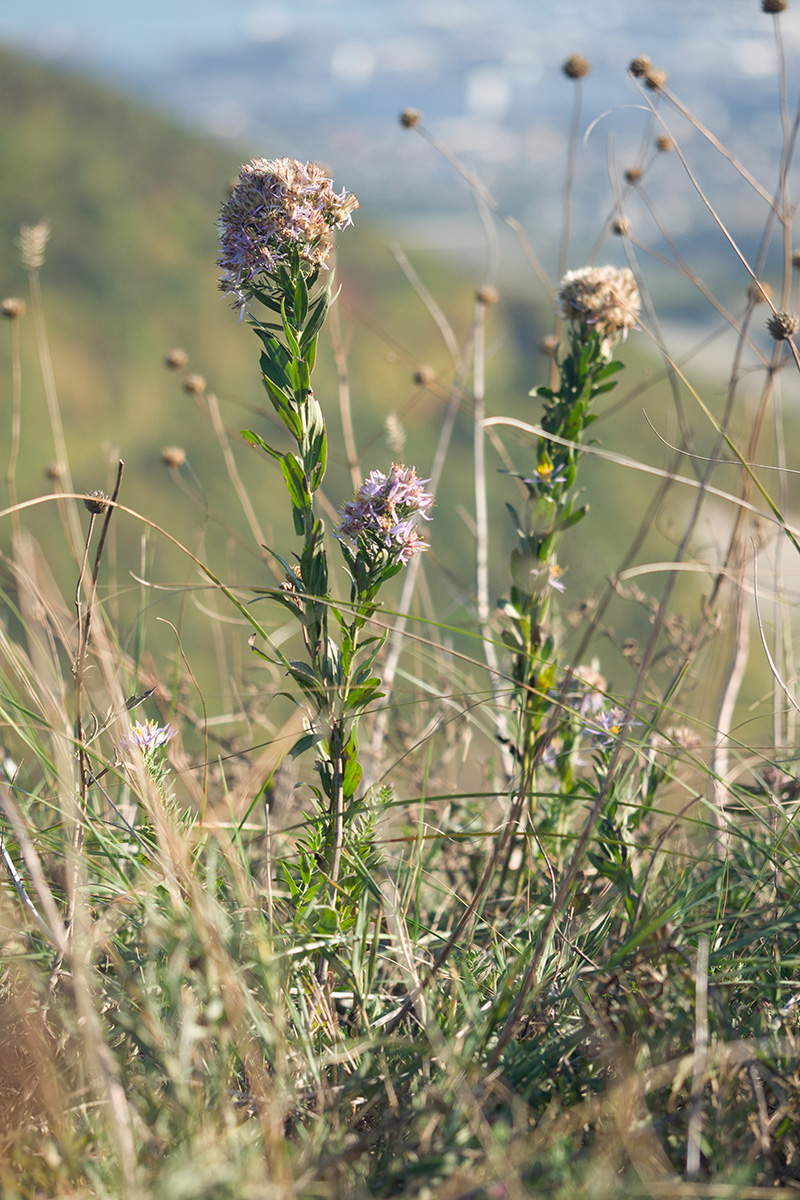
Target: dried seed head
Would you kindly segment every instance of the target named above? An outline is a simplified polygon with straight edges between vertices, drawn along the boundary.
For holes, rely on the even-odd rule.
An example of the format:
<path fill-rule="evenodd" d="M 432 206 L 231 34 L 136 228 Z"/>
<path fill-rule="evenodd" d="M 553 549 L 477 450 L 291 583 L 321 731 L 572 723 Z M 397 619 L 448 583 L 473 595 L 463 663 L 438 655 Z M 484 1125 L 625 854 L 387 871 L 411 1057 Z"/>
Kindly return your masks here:
<path fill-rule="evenodd" d="M 767 328 L 773 338 L 777 341 L 784 341 L 793 338 L 800 329 L 800 318 L 797 314 L 783 311 L 772 314 L 766 323 Z"/>
<path fill-rule="evenodd" d="M 491 306 L 497 303 L 499 299 L 499 293 L 495 287 L 488 285 L 482 285 L 477 288 L 475 294 L 477 302 L 487 307 Z"/>
<path fill-rule="evenodd" d="M 402 127 L 408 129 L 416 128 L 421 122 L 423 118 L 423 114 L 420 110 L 410 107 L 403 110 L 399 119 Z"/>
<path fill-rule="evenodd" d="M 636 326 L 641 303 L 636 281 L 629 268 L 601 267 L 588 267 L 567 273 L 562 279 L 558 296 L 559 311 L 563 317 L 576 325 L 598 333 L 603 340 L 603 353 L 608 356 L 616 342 Z"/>
<path fill-rule="evenodd" d="M 748 289 L 748 299 L 755 304 L 762 304 L 767 302 L 772 298 L 773 290 L 769 283 L 763 281 L 751 280 Z"/>
<path fill-rule="evenodd" d="M 662 68 L 651 67 L 644 76 L 644 80 L 645 86 L 651 90 L 658 90 L 666 84 L 668 77 L 668 73 Z"/>
<path fill-rule="evenodd" d="M 631 222 L 627 217 L 623 216 L 614 219 L 611 223 L 611 231 L 618 236 L 626 236 L 630 233 L 631 227 Z"/>
<path fill-rule="evenodd" d="M 789 7 L 788 0 L 762 0 L 761 5 L 762 11 L 767 14 L 778 14 L 784 11 Z"/>
<path fill-rule="evenodd" d="M 539 349 L 542 355 L 553 358 L 558 347 L 560 340 L 557 335 L 551 333 L 543 337 L 539 343 Z"/>
<path fill-rule="evenodd" d="M 634 185 L 638 183 L 642 176 L 642 170 L 638 167 L 633 167 L 628 169 L 624 173 L 624 179 L 630 184 Z"/>
<path fill-rule="evenodd" d="M 416 369 L 413 376 L 413 380 L 416 385 L 426 387 L 433 383 L 436 378 L 436 373 L 430 366 L 422 365 Z"/>
<path fill-rule="evenodd" d="M 176 446 L 165 446 L 161 451 L 162 462 L 167 466 L 171 468 L 179 468 L 186 462 L 186 452 L 182 447 Z"/>
<path fill-rule="evenodd" d="M 7 319 L 12 320 L 20 318 L 26 312 L 26 305 L 24 299 L 13 297 L 2 300 L 2 315 Z"/>
<path fill-rule="evenodd" d="M 201 375 L 195 374 L 191 374 L 186 377 L 183 382 L 183 390 L 190 394 L 200 394 L 204 392 L 206 388 L 206 380 Z"/>
<path fill-rule="evenodd" d="M 51 231 L 49 223 L 41 222 L 34 226 L 21 226 L 16 243 L 20 250 L 21 261 L 24 267 L 29 270 L 35 270 L 41 268 L 44 262 L 45 250 Z"/>
<path fill-rule="evenodd" d="M 655 145 L 657 150 L 664 153 L 670 152 L 674 150 L 674 142 L 668 135 L 662 134 L 655 139 Z"/>
<path fill-rule="evenodd" d="M 591 65 L 588 59 L 581 55 L 575 55 L 568 57 L 562 65 L 562 70 L 565 76 L 570 79 L 577 80 L 585 77 L 591 72 Z"/>
<path fill-rule="evenodd" d="M 175 370 L 180 370 L 184 368 L 188 362 L 188 354 L 182 348 L 173 348 L 165 357 L 165 366 L 170 369 Z"/>
<path fill-rule="evenodd" d="M 88 511 L 94 515 L 98 515 L 103 513 L 108 509 L 109 503 L 108 498 L 104 492 L 100 490 L 94 490 L 86 495 L 83 500 L 84 505 Z"/>
<path fill-rule="evenodd" d="M 66 472 L 64 464 L 56 461 L 48 463 L 44 472 L 46 479 L 53 481 L 59 481 L 65 476 Z"/>
<path fill-rule="evenodd" d="M 791 260 L 792 266 L 795 270 L 800 270 L 800 250 L 796 250 L 792 252 Z"/>
<path fill-rule="evenodd" d="M 649 56 L 635 56 L 629 63 L 628 70 L 634 77 L 639 78 L 647 74 L 652 69 L 652 63 Z"/>

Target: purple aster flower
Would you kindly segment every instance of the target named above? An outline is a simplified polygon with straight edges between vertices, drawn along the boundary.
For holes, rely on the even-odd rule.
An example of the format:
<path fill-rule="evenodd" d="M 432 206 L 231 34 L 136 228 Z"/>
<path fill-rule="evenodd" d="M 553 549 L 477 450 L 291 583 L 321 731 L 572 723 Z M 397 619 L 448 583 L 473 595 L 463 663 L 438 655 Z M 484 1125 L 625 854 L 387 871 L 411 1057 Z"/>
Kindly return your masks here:
<path fill-rule="evenodd" d="M 135 723 L 132 728 L 130 734 L 123 738 L 121 743 L 124 748 L 129 749 L 137 748 L 143 753 L 149 753 L 170 741 L 178 731 L 170 724 L 162 726 L 153 721 L 149 720 L 143 723 Z"/>
<path fill-rule="evenodd" d="M 241 167 L 239 179 L 221 210 L 219 221 L 221 252 L 218 263 L 223 272 L 219 281 L 220 290 L 234 297 L 234 307 L 243 310 L 259 277 L 273 273 L 296 250 L 309 269 L 324 266 L 331 250 L 333 230 L 352 224 L 352 213 L 359 206 L 356 197 L 343 191 L 337 194 L 328 175 L 315 163 L 302 163 L 294 159 L 282 158 L 275 160 L 256 159 Z"/>
<path fill-rule="evenodd" d="M 338 537 L 360 542 L 367 548 L 371 545 L 385 549 L 401 563 L 406 564 L 417 554 L 429 548 L 416 530 L 416 518 L 430 520 L 430 510 L 434 502 L 433 495 L 424 491 L 424 485 L 429 480 L 419 479 L 414 468 L 394 464 L 388 475 L 373 470 L 360 486 L 353 499 L 345 504 L 341 512 L 342 520 L 335 532 Z"/>

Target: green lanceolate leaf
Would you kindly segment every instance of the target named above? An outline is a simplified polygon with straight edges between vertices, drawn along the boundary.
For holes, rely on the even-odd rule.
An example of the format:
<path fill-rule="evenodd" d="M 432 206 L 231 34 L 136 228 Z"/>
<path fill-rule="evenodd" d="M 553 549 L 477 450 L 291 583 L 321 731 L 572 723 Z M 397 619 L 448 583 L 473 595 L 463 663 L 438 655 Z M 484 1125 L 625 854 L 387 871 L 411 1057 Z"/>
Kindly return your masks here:
<path fill-rule="evenodd" d="M 291 452 L 284 455 L 281 460 L 282 471 L 292 503 L 295 530 L 298 535 L 302 535 L 305 531 L 305 514 L 309 511 L 311 504 L 311 497 L 302 465 L 296 455 Z"/>
<path fill-rule="evenodd" d="M 257 434 L 249 430 L 240 430 L 240 434 L 246 442 L 255 448 L 261 448 L 272 457 L 279 461 L 283 459 L 283 453 L 272 447 L 267 443 Z"/>
<path fill-rule="evenodd" d="M 301 271 L 296 278 L 294 297 L 294 313 L 296 322 L 298 327 L 302 327 L 305 322 L 308 309 L 308 291 L 305 279 Z"/>
<path fill-rule="evenodd" d="M 327 558 L 324 543 L 325 526 L 321 519 L 317 519 L 314 523 L 310 537 L 306 540 L 300 561 L 301 577 L 306 592 L 310 595 L 317 597 L 326 596 L 328 588 Z"/>

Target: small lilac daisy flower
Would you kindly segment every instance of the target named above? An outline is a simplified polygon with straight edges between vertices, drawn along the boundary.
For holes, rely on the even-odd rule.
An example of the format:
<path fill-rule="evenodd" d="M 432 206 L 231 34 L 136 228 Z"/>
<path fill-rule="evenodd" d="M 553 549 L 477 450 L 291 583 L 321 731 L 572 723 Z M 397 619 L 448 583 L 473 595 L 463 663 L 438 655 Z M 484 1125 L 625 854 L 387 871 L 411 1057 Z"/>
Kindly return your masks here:
<path fill-rule="evenodd" d="M 128 735 L 121 740 L 122 748 L 131 749 L 138 748 L 143 754 L 149 753 L 170 741 L 178 731 L 170 724 L 162 726 L 151 720 L 142 723 L 136 722 Z"/>
<path fill-rule="evenodd" d="M 388 475 L 375 470 L 363 481 L 352 501 L 346 502 L 341 511 L 342 520 L 335 531 L 336 537 L 347 538 L 368 548 L 372 546 L 386 550 L 404 566 L 417 554 L 429 548 L 416 530 L 416 518 L 430 520 L 430 510 L 435 500 L 422 486 L 429 481 L 419 479 L 414 468 L 394 463 Z"/>

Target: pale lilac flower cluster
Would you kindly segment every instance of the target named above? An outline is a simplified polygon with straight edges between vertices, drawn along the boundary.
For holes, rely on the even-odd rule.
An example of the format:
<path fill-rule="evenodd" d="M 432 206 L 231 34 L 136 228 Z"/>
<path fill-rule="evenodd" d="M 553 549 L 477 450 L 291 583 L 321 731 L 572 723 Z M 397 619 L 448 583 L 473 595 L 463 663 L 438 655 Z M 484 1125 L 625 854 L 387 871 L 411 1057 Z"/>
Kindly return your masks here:
<path fill-rule="evenodd" d="M 423 484 L 430 481 L 419 479 L 414 468 L 394 463 L 388 475 L 374 470 L 361 485 L 352 500 L 344 505 L 341 513 L 342 521 L 335 531 L 337 537 L 380 547 L 389 551 L 394 558 L 406 565 L 417 553 L 429 548 L 420 536 L 415 526 L 417 516 L 429 521 L 429 512 L 434 502 L 433 495 L 424 491 Z"/>
<path fill-rule="evenodd" d="M 636 326 L 641 304 L 637 285 L 630 268 L 600 267 L 587 267 L 566 273 L 561 281 L 558 299 L 558 309 L 562 317 L 597 331 L 603 339 L 602 346 L 604 356 L 609 357 L 613 347 L 620 337 L 625 338 L 628 331 Z"/>
<path fill-rule="evenodd" d="M 324 265 L 330 253 L 334 228 L 343 228 L 352 223 L 352 212 L 359 206 L 356 197 L 343 191 L 338 194 L 334 192 L 331 179 L 319 165 L 286 158 L 274 160 L 257 159 L 241 167 L 239 179 L 221 210 L 219 221 L 221 254 L 217 262 L 223 273 L 219 281 L 220 291 L 233 295 L 235 308 L 243 309 L 259 276 L 272 273 L 289 258 L 291 251 L 296 249 L 302 261 L 312 268 Z"/>
<path fill-rule="evenodd" d="M 162 726 L 151 719 L 143 723 L 138 722 L 134 724 L 129 735 L 123 738 L 121 744 L 126 749 L 138 749 L 143 753 L 149 753 L 170 741 L 177 734 L 175 729 L 170 723 Z"/>

